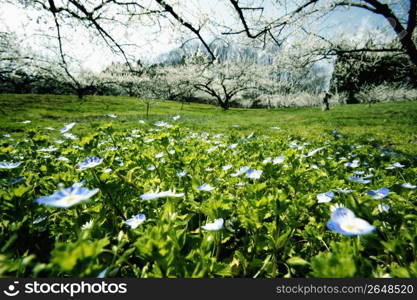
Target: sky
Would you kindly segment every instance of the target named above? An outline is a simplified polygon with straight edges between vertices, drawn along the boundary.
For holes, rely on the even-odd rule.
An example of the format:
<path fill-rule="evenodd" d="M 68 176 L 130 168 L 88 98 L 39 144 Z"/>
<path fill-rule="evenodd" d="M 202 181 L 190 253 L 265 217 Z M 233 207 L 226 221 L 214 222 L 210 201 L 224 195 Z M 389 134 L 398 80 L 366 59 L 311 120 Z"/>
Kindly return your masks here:
<path fill-rule="evenodd" d="M 24 9 L 3 2 L 0 6 L 0 25 L 3 31 L 14 32 L 19 36 L 22 47 L 28 47 L 47 56 L 56 53 L 57 42 L 53 37 L 56 33 L 51 13 L 50 15 L 29 9 Z M 129 53 L 146 60 L 151 60 L 159 55 L 180 46 L 179 40 L 195 37 L 184 28 L 180 27 L 181 32 L 174 31 L 167 18 L 159 18 L 163 30 L 159 31 L 159 26 L 146 19 L 142 22 L 148 24 L 145 26 L 131 23 L 127 26 L 113 26 L 112 33 L 117 39 L 127 44 L 134 44 L 134 47 L 127 47 Z M 218 25 L 220 24 L 232 27 L 239 25 L 234 17 L 235 12 L 231 10 L 227 0 L 189 0 L 181 2 L 182 7 L 178 9 L 178 13 L 195 25 L 204 24 L 202 34 L 209 41 L 227 29 Z M 362 38 L 368 34 L 370 29 L 386 27 L 387 23 L 382 17 L 374 15 L 362 9 L 352 9 L 336 12 L 318 22 L 309 25 L 328 37 L 339 37 L 343 36 L 353 40 Z M 67 27 L 63 26 L 64 46 L 65 52 L 76 60 L 82 68 L 99 71 L 106 67 L 112 61 L 121 61 L 121 57 L 113 54 L 105 45 L 96 43 L 97 37 L 92 36 L 83 28 Z M 281 13 L 273 6 L 271 1 L 266 1 L 264 15 Z M 392 37 L 392 31 L 386 30 L 386 37 Z"/>

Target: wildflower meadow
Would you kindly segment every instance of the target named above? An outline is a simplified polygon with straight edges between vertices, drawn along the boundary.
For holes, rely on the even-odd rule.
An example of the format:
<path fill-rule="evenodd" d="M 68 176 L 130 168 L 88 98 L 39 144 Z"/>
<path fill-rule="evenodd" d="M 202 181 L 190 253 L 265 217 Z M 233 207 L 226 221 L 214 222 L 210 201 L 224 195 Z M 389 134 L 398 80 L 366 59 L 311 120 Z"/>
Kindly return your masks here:
<path fill-rule="evenodd" d="M 133 129 L 116 129 L 120 116 L 109 113 L 107 123 L 103 123 L 87 134 L 77 134 L 77 122 L 35 128 L 30 121 L 23 124 L 19 133 L 3 133 L 0 140 L 0 276 L 27 277 L 250 277 L 258 278 L 283 277 L 417 277 L 417 157 L 387 148 L 378 139 L 352 136 L 336 128 L 322 131 L 320 136 L 309 138 L 289 134 L 278 136 L 270 135 L 258 130 L 244 134 L 234 124 L 222 133 L 192 129 L 185 125 L 180 114 L 159 121 L 137 120 Z"/>

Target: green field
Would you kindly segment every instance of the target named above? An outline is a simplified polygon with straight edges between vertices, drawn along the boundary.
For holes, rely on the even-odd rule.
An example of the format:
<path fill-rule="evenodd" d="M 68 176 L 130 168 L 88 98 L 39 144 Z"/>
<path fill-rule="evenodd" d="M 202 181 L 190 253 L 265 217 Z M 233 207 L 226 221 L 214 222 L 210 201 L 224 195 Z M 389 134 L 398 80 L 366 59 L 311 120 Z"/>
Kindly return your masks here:
<path fill-rule="evenodd" d="M 322 113 L 319 108 L 259 110 L 232 109 L 226 112 L 209 105 L 178 103 L 160 100 L 152 107 L 149 119 L 145 116 L 143 103 L 138 99 L 115 97 L 89 97 L 81 104 L 74 97 L 45 95 L 0 95 L 0 277 L 141 277 L 145 278 L 188 277 L 417 277 L 417 107 L 416 102 L 339 106 Z"/>
<path fill-rule="evenodd" d="M 180 114 L 183 125 L 194 130 L 203 130 L 220 133 L 232 130 L 247 133 L 254 131 L 264 134 L 285 135 L 289 134 L 304 137 L 317 137 L 327 130 L 336 129 L 343 133 L 356 136 L 371 136 L 382 141 L 386 145 L 409 154 L 417 154 L 417 102 L 406 102 L 375 104 L 370 107 L 364 104 L 338 106 L 332 107 L 330 111 L 322 112 L 319 107 L 307 108 L 260 109 L 231 109 L 226 112 L 215 106 L 193 103 L 184 105 L 182 111 L 180 103 L 169 101 L 156 101 L 150 111 L 149 121 L 170 120 L 173 115 Z M 96 96 L 87 96 L 85 102 L 81 104 L 75 96 L 37 95 L 14 95 L 2 94 L 0 98 L 1 119 L 0 124 L 0 131 L 7 133 L 18 132 L 25 127 L 61 126 L 63 123 L 76 122 L 80 125 L 73 129 L 78 133 L 86 133 L 103 123 L 113 121 L 115 127 L 121 129 L 132 129 L 136 128 L 140 119 L 146 120 L 144 103 L 139 99 L 126 97 Z M 105 115 L 113 112 L 119 116 L 116 122 Z M 23 125 L 19 122 L 32 119 L 32 124 Z M 279 126 L 283 131 L 270 130 L 274 126 Z M 233 124 L 239 125 L 239 127 L 231 129 Z"/>

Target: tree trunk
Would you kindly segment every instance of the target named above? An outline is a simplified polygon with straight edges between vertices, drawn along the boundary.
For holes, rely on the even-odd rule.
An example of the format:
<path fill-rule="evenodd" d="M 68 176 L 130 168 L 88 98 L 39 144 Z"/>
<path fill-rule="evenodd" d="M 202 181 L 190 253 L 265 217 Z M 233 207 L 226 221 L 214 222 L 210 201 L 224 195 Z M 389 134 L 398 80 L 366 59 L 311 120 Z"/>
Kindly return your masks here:
<path fill-rule="evenodd" d="M 222 109 L 226 111 L 227 110 L 230 108 L 229 105 L 230 104 L 226 101 L 222 102 L 224 101 L 219 101 L 219 103 Z"/>
<path fill-rule="evenodd" d="M 330 109 L 329 106 L 329 100 L 331 96 L 329 93 L 325 93 L 324 97 L 323 98 L 322 107 L 322 111 L 326 111 Z"/>
<path fill-rule="evenodd" d="M 359 102 L 355 96 L 355 91 L 351 90 L 349 90 L 348 97 L 347 101 L 346 99 L 346 104 L 358 104 Z"/>
<path fill-rule="evenodd" d="M 149 116 L 150 103 L 146 103 L 146 117 L 148 120 Z"/>
<path fill-rule="evenodd" d="M 79 90 L 77 90 L 77 94 L 78 100 L 82 102 L 83 101 L 83 97 L 84 95 L 83 91 Z"/>
<path fill-rule="evenodd" d="M 412 40 L 411 38 L 403 38 L 399 40 L 402 42 L 401 43 L 405 49 L 412 63 L 417 67 L 417 49 L 416 45 Z M 413 80 L 417 80 L 417 78 L 414 76 L 416 75 L 411 75 Z M 414 74 L 413 72 L 410 73 Z"/>

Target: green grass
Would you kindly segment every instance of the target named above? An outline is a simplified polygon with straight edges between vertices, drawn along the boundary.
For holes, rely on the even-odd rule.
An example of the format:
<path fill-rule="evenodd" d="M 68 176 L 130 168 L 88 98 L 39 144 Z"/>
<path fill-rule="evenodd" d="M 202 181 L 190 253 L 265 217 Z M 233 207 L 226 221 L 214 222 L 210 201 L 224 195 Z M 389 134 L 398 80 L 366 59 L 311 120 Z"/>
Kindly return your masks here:
<path fill-rule="evenodd" d="M 416 157 L 394 153 L 381 146 L 392 145 L 395 151 L 416 155 L 416 104 L 412 102 L 381 104 L 370 107 L 361 105 L 339 106 L 326 113 L 314 108 L 263 110 L 232 109 L 226 112 L 209 105 L 187 104 L 182 111 L 180 103 L 161 101 L 153 107 L 146 126 L 137 121 L 145 119 L 143 103 L 138 99 L 118 97 L 90 97 L 81 105 L 74 97 L 45 95 L 1 95 L 0 100 L 0 262 L 0 277 L 94 277 L 104 272 L 106 277 L 261 277 L 417 277 L 417 220 Z M 47 125 L 59 128 L 70 122 L 78 122 L 69 132 L 84 137 L 76 139 L 66 138 L 58 131 L 46 130 Z M 155 121 L 169 121 L 173 126 L 151 126 Z M 215 220 L 221 224 L 211 232 L 206 226 Z M 132 217 L 140 214 L 142 222 L 132 226 Z M 210 191 L 200 191 L 203 184 L 213 186 Z M 171 119 L 177 114 L 181 115 L 179 122 Z M 107 117 L 109 113 L 118 114 L 118 118 Z M 321 194 L 332 191 L 325 200 Z M 272 130 L 271 126 L 279 126 L 283 130 Z"/>
<path fill-rule="evenodd" d="M 25 127 L 40 127 L 51 126 L 60 128 L 64 122 L 78 122 L 73 132 L 84 135 L 103 123 L 113 122 L 115 129 L 132 129 L 138 127 L 138 120 L 142 119 L 152 122 L 162 120 L 169 121 L 175 114 L 180 114 L 182 124 L 194 130 L 204 130 L 212 132 L 239 131 L 246 133 L 253 131 L 281 136 L 293 135 L 311 138 L 321 135 L 324 131 L 336 128 L 342 133 L 354 136 L 364 136 L 374 137 L 395 150 L 414 155 L 417 151 L 417 102 L 380 103 L 369 107 L 363 104 L 332 107 L 330 111 L 322 112 L 319 107 L 301 108 L 265 109 L 231 109 L 226 112 L 215 106 L 200 104 L 185 104 L 181 111 L 181 103 L 169 101 L 157 101 L 151 108 L 149 119 L 145 117 L 145 107 L 142 101 L 136 98 L 103 96 L 87 96 L 85 102 L 81 103 L 73 96 L 0 94 L 0 133 L 17 133 Z M 111 119 L 105 115 L 109 113 L 114 113 L 118 115 L 118 119 Z M 280 131 L 271 129 L 272 125 L 280 127 Z M 25 120 L 32 120 L 31 124 L 21 124 Z M 232 128 L 233 123 L 240 126 L 236 128 Z"/>

